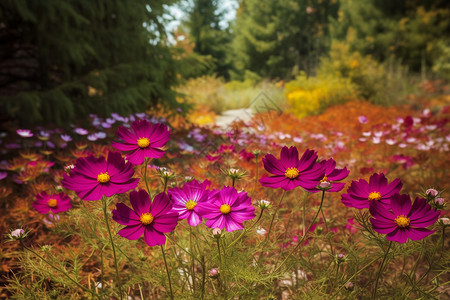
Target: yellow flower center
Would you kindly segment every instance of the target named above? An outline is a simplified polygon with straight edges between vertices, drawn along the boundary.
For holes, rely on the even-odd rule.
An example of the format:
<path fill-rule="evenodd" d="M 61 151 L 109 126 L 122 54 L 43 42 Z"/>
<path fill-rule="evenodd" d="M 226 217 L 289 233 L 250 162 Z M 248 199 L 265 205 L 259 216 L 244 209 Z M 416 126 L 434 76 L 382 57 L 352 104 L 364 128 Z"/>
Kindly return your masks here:
<path fill-rule="evenodd" d="M 191 211 L 192 210 L 197 206 L 197 202 L 193 201 L 194 200 L 189 200 L 185 205 L 186 209 Z"/>
<path fill-rule="evenodd" d="M 145 148 L 149 146 L 150 142 L 148 138 L 139 138 L 137 141 L 137 145 L 141 148 Z"/>
<path fill-rule="evenodd" d="M 371 192 L 368 197 L 368 200 L 380 200 L 381 198 L 381 194 L 378 192 Z"/>
<path fill-rule="evenodd" d="M 97 177 L 97 181 L 101 183 L 106 183 L 110 181 L 110 177 L 108 173 L 109 172 L 104 172 L 106 173 L 100 173 Z"/>
<path fill-rule="evenodd" d="M 140 216 L 140 220 L 144 225 L 148 225 L 152 223 L 154 218 L 153 217 L 151 213 L 145 213 Z"/>
<path fill-rule="evenodd" d="M 325 175 L 322 180 L 319 181 L 321 182 L 328 182 L 328 179 L 326 175 Z"/>
<path fill-rule="evenodd" d="M 398 226 L 403 228 L 409 226 L 410 222 L 410 219 L 404 215 L 400 215 L 395 218 L 395 222 Z"/>
<path fill-rule="evenodd" d="M 298 177 L 299 173 L 298 169 L 293 167 L 288 168 L 285 172 L 285 176 L 288 178 L 293 179 Z"/>
<path fill-rule="evenodd" d="M 221 204 L 220 211 L 222 214 L 227 214 L 231 212 L 231 208 L 230 205 L 226 204 L 223 204 L 222 206 Z"/>
<path fill-rule="evenodd" d="M 48 206 L 53 208 L 54 207 L 58 206 L 57 205 L 57 200 L 53 198 L 51 199 L 49 199 L 48 202 Z"/>

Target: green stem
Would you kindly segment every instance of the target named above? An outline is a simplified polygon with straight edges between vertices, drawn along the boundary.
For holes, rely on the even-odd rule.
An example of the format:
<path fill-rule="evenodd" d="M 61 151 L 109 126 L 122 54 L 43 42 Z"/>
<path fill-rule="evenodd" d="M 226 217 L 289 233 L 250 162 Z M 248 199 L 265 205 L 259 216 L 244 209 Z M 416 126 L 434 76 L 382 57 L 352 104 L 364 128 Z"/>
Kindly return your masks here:
<path fill-rule="evenodd" d="M 151 202 L 152 198 L 151 193 L 148 185 L 147 176 L 148 163 L 149 161 L 148 157 L 145 158 L 144 166 L 145 170 L 144 168 L 144 180 L 148 194 L 149 194 L 150 200 Z"/>
<path fill-rule="evenodd" d="M 257 220 L 249 227 L 244 229 L 240 235 L 231 243 L 227 246 L 227 249 L 231 248 L 231 246 L 235 245 L 244 235 L 244 234 L 252 229 L 260 220 L 263 214 L 264 209 L 261 209 L 260 214 Z"/>
<path fill-rule="evenodd" d="M 392 241 L 390 241 L 387 249 L 383 258 L 382 262 L 381 262 L 379 270 L 376 277 L 376 280 L 372 294 L 372 299 L 376 299 L 376 295 L 378 286 L 379 279 L 383 269 L 385 261 L 386 261 L 387 256 L 392 244 Z"/>
<path fill-rule="evenodd" d="M 102 197 L 103 209 L 104 216 L 111 244 L 113 252 L 114 264 L 115 265 L 116 279 L 119 289 L 120 298 L 122 299 L 122 289 L 121 282 L 118 269 L 117 259 L 115 247 L 109 223 L 107 213 L 107 201 L 105 197 Z"/>
<path fill-rule="evenodd" d="M 172 287 L 170 274 L 169 271 L 167 263 L 164 248 L 162 244 L 161 247 L 160 245 L 162 251 L 165 267 L 167 274 L 169 285 L 170 293 L 170 297 L 172 300 L 174 299 Z"/>
<path fill-rule="evenodd" d="M 232 187 L 235 187 L 235 178 L 232 178 Z"/>
<path fill-rule="evenodd" d="M 201 259 L 202 263 L 201 262 L 202 270 L 202 284 L 201 299 L 203 300 L 204 298 L 205 287 L 206 281 L 206 268 L 205 259 L 203 255 L 202 255 Z"/>
<path fill-rule="evenodd" d="M 191 269 L 192 275 L 191 273 L 192 279 L 192 284 L 194 296 L 195 294 L 195 260 L 191 258 Z M 189 236 L 190 250 L 193 251 L 192 235 L 192 226 L 189 226 L 190 235 Z"/>
<path fill-rule="evenodd" d="M 306 231 L 302 238 L 295 247 L 284 259 L 279 266 L 276 267 L 272 273 L 276 272 L 278 270 L 284 265 L 287 260 L 299 247 L 304 241 L 310 229 L 316 220 L 319 214 L 323 204 L 325 191 L 323 191 L 321 200 L 319 208 L 310 225 Z"/>
<path fill-rule="evenodd" d="M 329 230 L 326 218 L 324 214 L 323 209 L 321 209 L 321 214 L 324 221 L 325 226 L 327 234 L 329 233 Z M 334 255 L 334 251 L 333 248 L 331 238 L 328 237 L 327 239 L 329 243 L 330 247 L 331 254 Z M 325 193 L 325 191 L 322 192 Z"/>
<path fill-rule="evenodd" d="M 63 270 L 57 267 L 52 264 L 39 254 L 32 249 L 24 245 L 22 240 L 20 240 L 20 243 L 23 248 L 29 251 L 38 257 L 47 264 L 51 267 L 57 271 L 61 273 L 71 281 L 84 291 L 87 292 L 91 293 L 93 296 L 93 297 L 97 297 L 101 300 L 100 296 L 97 295 L 92 291 L 83 286 L 78 282 L 71 277 Z"/>
<path fill-rule="evenodd" d="M 167 188 L 168 184 L 168 180 L 169 182 L 168 178 L 164 177 L 164 189 L 163 193 L 166 193 Z"/>
<path fill-rule="evenodd" d="M 251 192 L 252 198 L 256 190 L 258 181 L 259 171 L 258 155 L 255 155 L 256 171 L 254 187 L 252 193 Z"/>
<path fill-rule="evenodd" d="M 345 285 L 362 272 L 367 268 L 370 266 L 380 258 L 379 256 L 371 261 L 366 265 L 362 268 L 360 269 L 348 279 L 347 280 L 344 284 L 342 284 L 338 290 L 336 292 L 331 298 L 332 299 L 334 299 L 337 295 L 341 289 L 345 287 Z"/>
<path fill-rule="evenodd" d="M 268 232 L 266 237 L 265 241 L 268 241 L 269 239 L 269 238 L 273 224 L 275 218 L 279 209 L 280 209 L 283 198 L 284 199 L 286 192 L 286 190 L 284 190 L 282 195 L 279 201 L 276 209 L 272 217 Z"/>

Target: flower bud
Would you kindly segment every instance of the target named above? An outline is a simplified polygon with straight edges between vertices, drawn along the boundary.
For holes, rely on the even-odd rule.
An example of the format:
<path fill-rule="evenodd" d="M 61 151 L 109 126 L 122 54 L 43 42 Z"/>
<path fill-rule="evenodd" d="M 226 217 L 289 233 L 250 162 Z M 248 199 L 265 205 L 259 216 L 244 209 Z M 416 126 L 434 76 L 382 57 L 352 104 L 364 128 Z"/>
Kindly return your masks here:
<path fill-rule="evenodd" d="M 440 197 L 436 198 L 435 197 L 434 201 L 436 205 L 443 206 L 445 202 L 445 199 Z"/>
<path fill-rule="evenodd" d="M 271 208 L 272 206 L 271 202 L 267 200 L 258 200 L 257 202 L 258 206 L 260 209 L 264 209 Z"/>
<path fill-rule="evenodd" d="M 213 268 L 209 270 L 209 276 L 212 278 L 217 278 L 219 274 L 219 272 L 217 268 Z"/>
<path fill-rule="evenodd" d="M 450 224 L 450 219 L 446 217 L 441 218 L 439 219 L 439 223 L 444 226 L 449 226 Z"/>
<path fill-rule="evenodd" d="M 351 291 L 354 289 L 354 284 L 351 282 L 347 282 L 344 286 L 346 290 Z"/>
<path fill-rule="evenodd" d="M 221 235 L 221 229 L 218 228 L 214 228 L 212 231 L 213 236 L 216 237 L 220 237 Z"/>
<path fill-rule="evenodd" d="M 431 188 L 426 190 L 426 195 L 430 197 L 434 197 L 438 195 L 438 191 L 435 189 Z"/>

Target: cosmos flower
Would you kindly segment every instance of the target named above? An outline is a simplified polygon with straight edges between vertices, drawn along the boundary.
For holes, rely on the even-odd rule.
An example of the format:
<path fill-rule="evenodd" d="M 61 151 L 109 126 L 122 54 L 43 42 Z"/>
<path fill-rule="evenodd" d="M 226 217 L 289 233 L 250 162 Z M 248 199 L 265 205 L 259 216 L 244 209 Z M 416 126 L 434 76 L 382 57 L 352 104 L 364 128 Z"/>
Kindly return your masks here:
<path fill-rule="evenodd" d="M 169 131 L 168 127 L 162 124 L 152 124 L 146 120 L 137 120 L 132 123 L 132 129 L 130 130 L 122 126 L 118 127 L 117 136 L 125 142 L 122 143 L 112 142 L 112 146 L 121 151 L 125 151 L 127 159 L 132 163 L 138 165 L 143 163 L 146 157 L 151 158 L 160 158 L 165 154 L 164 146 L 169 140 L 170 131 Z"/>
<path fill-rule="evenodd" d="M 146 243 L 151 247 L 165 244 L 166 240 L 164 233 L 170 232 L 174 230 L 177 224 L 178 218 L 178 212 L 171 211 L 173 203 L 164 192 L 155 196 L 152 203 L 149 197 L 148 193 L 144 190 L 130 192 L 130 200 L 133 210 L 121 202 L 116 205 L 116 209 L 112 210 L 113 218 L 117 223 L 127 226 L 118 232 L 119 235 L 130 240 L 138 240 L 143 234 Z"/>
<path fill-rule="evenodd" d="M 370 213 L 374 216 L 370 220 L 375 231 L 381 234 L 387 234 L 386 238 L 390 241 L 395 241 L 399 243 L 405 243 L 408 238 L 412 240 L 421 240 L 436 231 L 424 228 L 431 225 L 439 219 L 440 211 L 434 211 L 425 199 L 417 197 L 413 205 L 409 195 L 404 195 L 396 194 L 391 197 L 391 211 L 383 205 L 378 202 L 372 202 L 370 205 Z"/>
<path fill-rule="evenodd" d="M 84 200 L 98 200 L 105 196 L 110 197 L 115 194 L 124 193 L 136 187 L 140 178 L 132 178 L 134 171 L 131 163 L 126 163 L 119 152 L 110 152 L 106 161 L 104 157 L 96 158 L 92 155 L 85 158 L 78 158 L 74 168 L 69 175 L 65 173 L 62 182 L 64 187 L 75 191 L 80 198 Z"/>
<path fill-rule="evenodd" d="M 320 181 L 317 187 L 313 189 L 306 189 L 307 191 L 312 192 L 317 192 L 323 190 L 330 192 L 337 192 L 341 191 L 344 187 L 346 183 L 340 183 L 336 182 L 344 179 L 348 176 L 349 172 L 346 168 L 342 169 L 336 169 L 336 162 L 331 158 L 318 163 L 324 168 L 325 175 Z"/>
<path fill-rule="evenodd" d="M 280 160 L 276 159 L 272 154 L 267 154 L 263 159 L 264 166 L 267 171 L 275 175 L 268 177 L 262 177 L 259 181 L 264 187 L 278 188 L 282 188 L 285 190 L 290 190 L 300 186 L 305 189 L 313 190 L 324 176 L 324 167 L 316 162 L 318 156 L 316 152 L 312 150 L 306 150 L 299 161 L 298 156 L 298 152 L 296 147 L 286 147 L 286 146 L 281 149 Z"/>
<path fill-rule="evenodd" d="M 346 206 L 360 209 L 369 208 L 370 202 L 376 201 L 389 206 L 391 196 L 400 191 L 403 185 L 399 178 L 396 179 L 389 184 L 387 179 L 383 173 L 379 174 L 375 173 L 369 178 L 369 183 L 363 179 L 356 181 L 352 181 L 351 186 L 347 190 L 347 194 L 341 194 L 342 199 L 341 200 Z"/>
<path fill-rule="evenodd" d="M 191 226 L 196 226 L 202 223 L 202 219 L 198 212 L 198 203 L 207 202 L 210 191 L 205 189 L 211 184 L 207 179 L 202 183 L 200 183 L 196 180 L 192 180 L 184 184 L 183 188 L 173 188 L 168 190 L 168 195 L 174 202 L 172 210 L 179 214 L 179 219 L 187 219 L 188 224 Z"/>
<path fill-rule="evenodd" d="M 22 137 L 26 137 L 25 138 L 29 137 L 33 137 L 34 134 L 30 131 L 32 130 L 26 129 L 17 129 L 16 133 Z"/>
<path fill-rule="evenodd" d="M 68 210 L 72 207 L 70 199 L 64 192 L 57 194 L 48 194 L 44 191 L 36 195 L 36 201 L 32 205 L 37 212 L 41 214 L 46 214 L 50 212 L 55 213 L 63 212 Z"/>
<path fill-rule="evenodd" d="M 74 132 L 80 135 L 86 135 L 90 132 L 88 130 L 81 128 L 76 128 L 75 127 Z"/>
<path fill-rule="evenodd" d="M 202 202 L 198 204 L 199 209 L 198 211 L 201 216 L 207 219 L 206 224 L 210 228 L 217 228 L 221 229 L 225 228 L 229 232 L 243 229 L 243 221 L 250 220 L 255 217 L 255 209 L 251 203 L 251 199 L 245 191 L 238 193 L 234 187 L 224 187 L 223 189 L 214 191 L 211 194 L 208 202 Z"/>

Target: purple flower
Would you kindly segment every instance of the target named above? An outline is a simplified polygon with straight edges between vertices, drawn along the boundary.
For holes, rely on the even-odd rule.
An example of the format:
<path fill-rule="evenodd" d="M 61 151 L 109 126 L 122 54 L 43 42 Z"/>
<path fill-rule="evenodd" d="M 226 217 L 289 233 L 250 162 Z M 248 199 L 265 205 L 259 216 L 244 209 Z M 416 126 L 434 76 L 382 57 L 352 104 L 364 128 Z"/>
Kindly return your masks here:
<path fill-rule="evenodd" d="M 68 142 L 72 141 L 72 137 L 69 135 L 65 134 L 61 134 L 60 137 L 63 141 Z"/>
<path fill-rule="evenodd" d="M 340 183 L 336 182 L 344 179 L 348 176 L 349 172 L 346 168 L 342 169 L 336 169 L 336 163 L 331 157 L 330 159 L 321 161 L 319 163 L 323 168 L 325 172 L 325 176 L 321 179 L 319 184 L 317 188 L 311 189 L 306 189 L 307 191 L 312 192 L 317 192 L 323 190 L 330 192 L 337 192 L 341 191 L 344 187 L 346 183 Z"/>
<path fill-rule="evenodd" d="M 110 152 L 106 161 L 104 157 L 96 158 L 92 155 L 85 158 L 78 158 L 76 162 L 75 167 L 70 173 L 70 175 L 65 174 L 62 183 L 64 187 L 75 191 L 80 198 L 84 200 L 98 200 L 105 196 L 110 197 L 115 194 L 124 193 L 136 187 L 140 178 L 132 178 L 134 172 L 132 163 L 126 163 L 119 152 Z"/>
<path fill-rule="evenodd" d="M 28 138 L 26 137 L 33 137 L 34 134 L 30 131 L 32 130 L 26 129 L 18 129 L 17 128 L 16 133 L 22 137 Z"/>
<path fill-rule="evenodd" d="M 360 115 L 358 118 L 359 122 L 363 124 L 367 123 L 368 121 L 367 117 L 363 115 Z"/>
<path fill-rule="evenodd" d="M 250 220 L 255 217 L 255 209 L 251 203 L 251 199 L 245 191 L 238 193 L 234 187 L 224 187 L 223 189 L 214 191 L 211 194 L 208 202 L 202 202 L 198 204 L 198 213 L 203 217 L 207 219 L 206 224 L 209 228 L 217 228 L 222 229 L 225 227 L 228 232 L 243 229 L 243 221 Z"/>
<path fill-rule="evenodd" d="M 7 177 L 8 175 L 6 171 L 0 171 L 0 180 L 1 180 Z"/>
<path fill-rule="evenodd" d="M 81 128 L 77 128 L 73 131 L 76 133 L 80 135 L 87 135 L 89 133 L 88 130 Z"/>
<path fill-rule="evenodd" d="M 399 178 L 396 179 L 389 184 L 387 179 L 383 173 L 379 174 L 375 173 L 369 178 L 369 183 L 363 179 L 356 181 L 352 181 L 351 186 L 347 190 L 347 194 L 341 194 L 342 199 L 341 200 L 346 206 L 360 209 L 365 208 L 369 208 L 371 202 L 376 201 L 389 206 L 391 196 L 400 191 L 403 185 Z"/>
<path fill-rule="evenodd" d="M 187 219 L 188 224 L 191 226 L 196 226 L 202 223 L 202 219 L 198 212 L 199 209 L 197 205 L 200 203 L 208 201 L 209 191 L 205 189 L 211 184 L 207 179 L 202 183 L 200 183 L 196 180 L 192 180 L 192 181 L 185 183 L 182 189 L 178 188 L 173 188 L 168 190 L 168 194 L 171 199 L 174 200 L 173 210 L 179 214 L 179 219 Z"/>
<path fill-rule="evenodd" d="M 404 195 L 396 194 L 391 197 L 391 211 L 383 205 L 375 201 L 370 204 L 370 212 L 374 218 L 370 219 L 374 230 L 381 234 L 387 234 L 386 238 L 390 241 L 395 241 L 401 243 L 405 243 L 408 238 L 412 240 L 419 240 L 423 239 L 435 231 L 424 228 L 433 224 L 438 220 L 440 212 L 432 209 L 430 205 L 426 203 L 426 199 L 417 197 L 413 205 L 409 195 Z"/>
<path fill-rule="evenodd" d="M 68 210 L 72 207 L 70 199 L 64 192 L 58 194 L 54 194 L 48 195 L 45 191 L 36 195 L 36 201 L 32 205 L 37 212 L 41 214 L 46 214 L 50 212 L 55 213 L 63 212 Z"/>
<path fill-rule="evenodd" d="M 316 163 L 317 157 L 317 152 L 310 150 L 305 151 L 300 160 L 298 158 L 298 152 L 296 147 L 287 148 L 286 146 L 281 149 L 280 160 L 276 159 L 272 154 L 267 154 L 263 159 L 264 166 L 267 171 L 275 175 L 270 177 L 263 177 L 258 181 L 264 186 L 274 188 L 282 188 L 285 190 L 290 190 L 300 186 L 305 189 L 308 190 L 314 189 L 324 177 L 324 170 L 322 165 Z"/>
<path fill-rule="evenodd" d="M 126 152 L 127 159 L 132 163 L 138 165 L 143 163 L 146 157 L 151 158 L 161 158 L 165 152 L 164 146 L 169 140 L 170 131 L 169 131 L 168 127 L 162 124 L 152 124 L 146 120 L 133 121 L 131 131 L 122 126 L 118 127 L 117 136 L 124 141 L 123 143 L 113 142 L 111 145 L 118 150 Z"/>
<path fill-rule="evenodd" d="M 173 231 L 177 225 L 178 217 L 178 213 L 171 211 L 172 207 L 172 202 L 165 193 L 161 193 L 155 196 L 152 203 L 146 190 L 140 190 L 130 192 L 130 200 L 133 210 L 121 202 L 116 205 L 116 209 L 112 210 L 113 218 L 117 223 L 127 226 L 118 232 L 119 235 L 130 240 L 138 240 L 143 234 L 146 243 L 150 246 L 163 245 L 167 241 L 164 233 Z"/>

